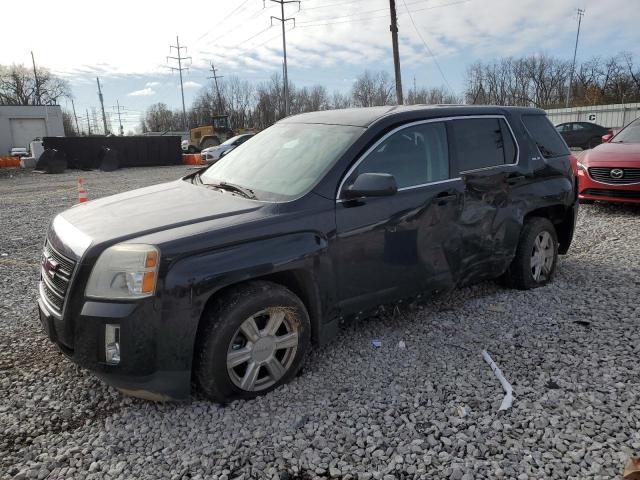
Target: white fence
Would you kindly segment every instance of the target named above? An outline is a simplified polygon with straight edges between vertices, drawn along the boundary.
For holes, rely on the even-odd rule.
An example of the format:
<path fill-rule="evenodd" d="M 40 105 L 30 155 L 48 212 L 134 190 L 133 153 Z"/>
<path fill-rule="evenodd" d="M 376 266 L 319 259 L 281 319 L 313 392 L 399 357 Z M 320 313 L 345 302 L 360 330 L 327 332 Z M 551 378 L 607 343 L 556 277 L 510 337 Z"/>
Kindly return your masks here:
<path fill-rule="evenodd" d="M 584 121 L 598 124 L 616 130 L 618 130 L 637 118 L 640 118 L 640 103 L 630 103 L 626 104 L 618 104 L 565 108 L 545 110 L 554 126 L 561 123 L 571 122 Z"/>

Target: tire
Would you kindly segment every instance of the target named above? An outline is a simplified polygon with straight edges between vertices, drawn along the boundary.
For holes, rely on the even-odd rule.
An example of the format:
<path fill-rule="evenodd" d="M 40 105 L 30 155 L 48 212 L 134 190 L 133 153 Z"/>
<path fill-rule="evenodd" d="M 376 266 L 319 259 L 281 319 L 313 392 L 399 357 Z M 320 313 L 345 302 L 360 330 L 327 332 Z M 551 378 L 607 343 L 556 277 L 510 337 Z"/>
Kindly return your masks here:
<path fill-rule="evenodd" d="M 581 204 L 590 205 L 595 203 L 595 201 L 590 199 L 580 199 L 579 202 Z"/>
<path fill-rule="evenodd" d="M 203 150 L 207 148 L 220 145 L 220 140 L 216 137 L 206 137 L 201 141 L 200 145 L 200 149 Z"/>
<path fill-rule="evenodd" d="M 515 256 L 505 275 L 505 282 L 507 286 L 523 290 L 535 288 L 545 285 L 552 280 L 557 265 L 558 247 L 557 233 L 553 225 L 548 219 L 539 217 L 532 217 L 524 226 L 521 233 Z M 532 258 L 538 253 L 537 261 Z M 535 267 L 533 261 L 537 263 Z"/>
<path fill-rule="evenodd" d="M 294 378 L 302 366 L 310 343 L 310 321 L 306 308 L 300 299 L 284 286 L 265 281 L 254 281 L 232 289 L 217 299 L 200 320 L 205 323 L 199 331 L 196 347 L 195 368 L 195 379 L 202 393 L 210 399 L 222 403 L 237 399 L 251 399 L 275 389 Z M 269 326 L 278 324 L 278 318 L 281 322 L 273 335 L 268 332 Z M 278 350 L 277 343 L 285 346 Z"/>

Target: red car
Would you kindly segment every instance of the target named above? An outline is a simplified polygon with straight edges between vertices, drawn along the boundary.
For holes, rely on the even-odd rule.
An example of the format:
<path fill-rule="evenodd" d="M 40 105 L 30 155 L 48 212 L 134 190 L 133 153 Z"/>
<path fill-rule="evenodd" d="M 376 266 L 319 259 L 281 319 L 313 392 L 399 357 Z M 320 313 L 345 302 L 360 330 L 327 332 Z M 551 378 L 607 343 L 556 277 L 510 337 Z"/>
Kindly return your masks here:
<path fill-rule="evenodd" d="M 607 135 L 603 136 L 603 143 L 587 152 L 577 161 L 579 189 L 579 198 L 582 203 L 589 203 L 593 201 L 599 201 L 633 203 L 640 203 L 640 118 L 629 124 L 615 136 Z"/>

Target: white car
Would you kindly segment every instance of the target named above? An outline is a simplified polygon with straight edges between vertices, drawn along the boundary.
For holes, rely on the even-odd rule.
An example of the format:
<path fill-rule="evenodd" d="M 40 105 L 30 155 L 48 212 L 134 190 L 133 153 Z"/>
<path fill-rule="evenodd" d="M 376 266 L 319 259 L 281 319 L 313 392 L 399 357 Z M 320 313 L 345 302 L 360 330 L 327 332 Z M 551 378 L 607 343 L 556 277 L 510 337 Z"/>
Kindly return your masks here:
<path fill-rule="evenodd" d="M 227 153 L 246 141 L 254 135 L 252 134 L 242 134 L 233 137 L 219 145 L 206 148 L 201 151 L 202 159 L 203 163 L 213 163 L 220 159 L 223 153 Z"/>
<path fill-rule="evenodd" d="M 18 157 L 27 157 L 30 155 L 28 150 L 26 148 L 22 147 L 15 147 L 11 149 L 11 156 Z"/>

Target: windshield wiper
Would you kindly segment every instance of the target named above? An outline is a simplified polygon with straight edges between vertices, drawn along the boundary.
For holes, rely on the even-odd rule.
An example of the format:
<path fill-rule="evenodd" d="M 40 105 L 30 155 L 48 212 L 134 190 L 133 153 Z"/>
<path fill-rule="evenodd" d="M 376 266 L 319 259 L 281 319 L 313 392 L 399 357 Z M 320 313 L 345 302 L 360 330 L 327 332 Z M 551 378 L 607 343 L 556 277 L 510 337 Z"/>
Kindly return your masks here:
<path fill-rule="evenodd" d="M 223 181 L 219 183 L 205 183 L 205 185 L 215 188 L 232 192 L 237 193 L 246 198 L 253 199 L 257 198 L 253 191 L 251 189 L 234 184 Z"/>

